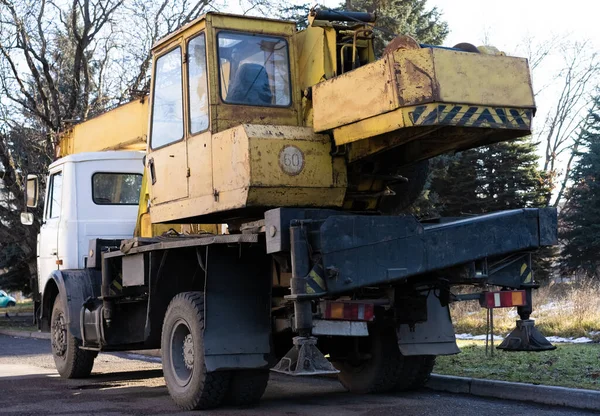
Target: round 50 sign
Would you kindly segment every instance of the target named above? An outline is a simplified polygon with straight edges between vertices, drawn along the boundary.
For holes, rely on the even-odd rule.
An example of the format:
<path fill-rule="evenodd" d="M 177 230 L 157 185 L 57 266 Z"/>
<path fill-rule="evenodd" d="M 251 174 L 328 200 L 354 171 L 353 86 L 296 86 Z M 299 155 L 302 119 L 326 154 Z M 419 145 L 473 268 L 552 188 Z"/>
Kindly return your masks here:
<path fill-rule="evenodd" d="M 303 152 L 297 147 L 292 145 L 287 145 L 282 148 L 279 155 L 279 164 L 283 172 L 291 176 L 297 175 L 303 171 L 305 161 Z"/>

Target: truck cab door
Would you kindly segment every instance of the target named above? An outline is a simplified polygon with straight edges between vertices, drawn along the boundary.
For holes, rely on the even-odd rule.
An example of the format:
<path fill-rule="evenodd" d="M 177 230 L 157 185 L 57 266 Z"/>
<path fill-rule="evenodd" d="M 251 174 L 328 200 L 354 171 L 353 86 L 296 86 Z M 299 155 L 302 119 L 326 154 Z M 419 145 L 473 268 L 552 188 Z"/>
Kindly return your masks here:
<path fill-rule="evenodd" d="M 38 259 L 37 257 L 39 291 L 43 293 L 46 282 L 51 272 L 59 268 L 57 262 L 59 258 L 58 247 L 60 222 L 61 218 L 63 193 L 63 172 L 60 170 L 51 173 L 48 181 L 48 185 L 46 195 L 46 202 L 44 208 L 44 216 L 38 238 Z"/>
<path fill-rule="evenodd" d="M 178 42 L 156 59 L 154 71 L 150 134 L 150 151 L 148 157 L 148 165 L 151 182 L 151 201 L 154 205 L 188 197 L 187 163 L 186 144 L 184 137 L 184 109 L 182 48 Z"/>

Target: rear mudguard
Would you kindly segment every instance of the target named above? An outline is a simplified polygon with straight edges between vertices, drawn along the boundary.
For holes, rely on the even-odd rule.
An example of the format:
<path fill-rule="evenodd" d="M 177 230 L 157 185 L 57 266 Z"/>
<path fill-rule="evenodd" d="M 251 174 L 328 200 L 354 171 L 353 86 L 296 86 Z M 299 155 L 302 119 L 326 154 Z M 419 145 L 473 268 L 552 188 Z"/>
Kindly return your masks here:
<path fill-rule="evenodd" d="M 456 343 L 455 334 L 450 315 L 448 306 L 442 306 L 440 301 L 436 295 L 434 290 L 430 290 L 427 296 L 427 320 L 421 323 L 417 323 L 412 326 L 404 324 L 398 325 L 396 329 L 400 351 L 406 356 L 417 355 L 450 355 L 459 353 L 460 351 Z"/>
<path fill-rule="evenodd" d="M 80 316 L 81 309 L 85 301 L 91 297 L 94 298 L 100 296 L 101 272 L 91 269 L 82 269 L 80 270 L 57 270 L 52 272 L 45 286 L 42 296 L 40 316 L 40 329 L 47 332 L 50 331 L 50 322 L 54 301 L 58 295 L 65 307 L 66 316 L 65 317 L 71 334 L 76 338 L 81 340 Z"/>

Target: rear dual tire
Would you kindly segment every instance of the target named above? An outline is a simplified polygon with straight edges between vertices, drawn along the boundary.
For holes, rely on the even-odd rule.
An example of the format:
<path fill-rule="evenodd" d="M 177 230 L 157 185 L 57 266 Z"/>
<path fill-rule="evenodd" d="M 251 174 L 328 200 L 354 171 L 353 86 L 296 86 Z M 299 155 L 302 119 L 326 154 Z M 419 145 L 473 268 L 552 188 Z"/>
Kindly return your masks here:
<path fill-rule="evenodd" d="M 351 392 L 360 394 L 369 393 L 384 393 L 396 391 L 405 391 L 419 388 L 423 386 L 429 378 L 435 363 L 435 356 L 420 355 L 416 356 L 405 356 L 401 354 L 398 346 L 396 334 L 394 328 L 373 328 L 367 341 L 368 349 L 365 353 L 370 357 L 360 360 L 354 360 L 334 361 L 334 365 L 340 372 L 338 377 L 343 386 Z"/>

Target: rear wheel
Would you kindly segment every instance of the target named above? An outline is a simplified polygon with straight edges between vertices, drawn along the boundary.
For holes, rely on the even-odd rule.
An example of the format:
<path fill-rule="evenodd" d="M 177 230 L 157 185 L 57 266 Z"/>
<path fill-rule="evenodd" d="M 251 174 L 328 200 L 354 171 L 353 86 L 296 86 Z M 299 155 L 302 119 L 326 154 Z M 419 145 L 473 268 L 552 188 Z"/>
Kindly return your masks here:
<path fill-rule="evenodd" d="M 16 303 L 12 301 L 9 301 L 6 306 L 8 307 L 12 307 L 16 306 Z"/>
<path fill-rule="evenodd" d="M 80 349 L 81 341 L 72 336 L 68 328 L 65 308 L 59 296 L 57 296 L 54 303 L 51 320 L 51 343 L 53 356 L 57 370 L 62 378 L 84 378 L 89 376 L 91 372 L 97 352 Z"/>
<path fill-rule="evenodd" d="M 244 406 L 256 404 L 259 402 L 267 387 L 269 376 L 269 372 L 268 368 L 263 370 L 238 370 L 233 372 L 231 376 L 231 382 L 225 401 L 230 404 L 238 406 Z"/>
<path fill-rule="evenodd" d="M 230 372 L 208 372 L 205 365 L 203 340 L 204 322 L 204 295 L 200 292 L 183 292 L 174 297 L 167 310 L 163 324 L 161 345 L 162 363 L 165 381 L 171 397 L 178 406 L 186 410 L 193 410 L 213 408 L 221 404 L 226 394 L 230 384 Z"/>
<path fill-rule="evenodd" d="M 340 381 L 345 388 L 354 393 L 380 393 L 409 390 L 421 387 L 427 380 L 433 368 L 435 356 L 403 356 L 398 347 L 396 334 L 394 328 L 373 328 L 369 337 L 356 341 L 357 348 L 342 360 L 334 361 L 334 365 L 340 372 L 338 376 Z"/>

